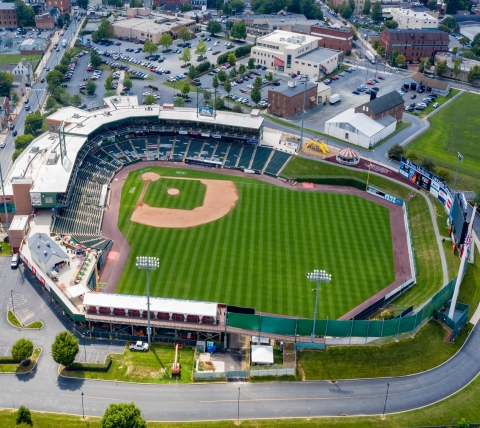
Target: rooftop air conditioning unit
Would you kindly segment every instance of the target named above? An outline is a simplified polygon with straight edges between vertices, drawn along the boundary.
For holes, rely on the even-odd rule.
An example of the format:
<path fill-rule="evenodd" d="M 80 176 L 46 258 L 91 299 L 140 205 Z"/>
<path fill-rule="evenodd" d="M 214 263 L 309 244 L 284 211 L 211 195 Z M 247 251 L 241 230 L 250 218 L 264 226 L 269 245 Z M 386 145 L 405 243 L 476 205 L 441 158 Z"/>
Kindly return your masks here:
<path fill-rule="evenodd" d="M 78 118 L 81 116 L 77 113 L 76 112 L 73 116 L 73 118 Z"/>

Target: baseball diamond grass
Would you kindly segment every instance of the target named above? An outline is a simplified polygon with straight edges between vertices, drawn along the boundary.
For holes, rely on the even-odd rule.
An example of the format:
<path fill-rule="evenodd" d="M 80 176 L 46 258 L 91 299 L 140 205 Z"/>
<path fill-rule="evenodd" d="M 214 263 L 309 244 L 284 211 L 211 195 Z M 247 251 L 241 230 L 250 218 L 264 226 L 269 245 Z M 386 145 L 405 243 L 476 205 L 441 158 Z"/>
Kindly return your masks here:
<path fill-rule="evenodd" d="M 458 163 L 457 152 L 463 154 L 463 160 L 460 165 L 459 174 L 457 182 L 457 189 L 461 189 L 478 191 L 480 187 L 480 152 L 478 148 L 477 137 L 480 124 L 480 115 L 473 106 L 478 105 L 480 98 L 477 94 L 465 93 L 430 119 L 431 127 L 405 147 L 406 151 L 414 151 L 422 158 L 428 157 L 434 160 L 437 167 L 447 168 L 451 172 L 448 184 L 453 183 Z"/>
<path fill-rule="evenodd" d="M 158 270 L 150 274 L 152 295 L 166 297 L 219 302 L 255 308 L 259 311 L 306 317 L 311 317 L 314 305 L 313 285 L 305 278 L 306 273 L 317 268 L 326 269 L 334 278 L 329 286 L 322 287 L 319 299 L 319 317 L 337 318 L 395 280 L 393 253 L 388 209 L 358 197 L 350 195 L 304 192 L 284 188 L 253 179 L 222 175 L 209 172 L 153 167 L 147 171 L 170 177 L 178 175 L 190 178 L 224 179 L 233 181 L 238 189 L 239 199 L 235 208 L 221 219 L 204 225 L 185 229 L 164 229 L 145 226 L 129 221 L 142 189 L 141 170 L 131 172 L 123 185 L 118 226 L 132 246 L 116 291 L 123 294 L 144 295 L 146 285 L 145 272 L 139 272 L 135 265 L 136 255 L 158 256 L 161 262 Z"/>
<path fill-rule="evenodd" d="M 152 207 L 192 210 L 197 207 L 203 204 L 206 188 L 204 184 L 197 180 L 187 180 L 163 178 L 150 182 L 143 199 L 143 202 Z M 180 193 L 177 195 L 171 195 L 166 192 L 170 189 L 177 189 Z"/>

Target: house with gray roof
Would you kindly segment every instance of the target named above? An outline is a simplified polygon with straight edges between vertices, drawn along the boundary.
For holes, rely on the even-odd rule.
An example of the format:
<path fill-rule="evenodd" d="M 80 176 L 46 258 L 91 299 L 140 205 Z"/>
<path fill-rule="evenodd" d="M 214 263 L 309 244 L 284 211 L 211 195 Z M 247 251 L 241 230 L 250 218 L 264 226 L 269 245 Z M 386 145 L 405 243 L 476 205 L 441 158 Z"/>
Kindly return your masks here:
<path fill-rule="evenodd" d="M 28 245 L 33 259 L 40 269 L 42 269 L 43 273 L 48 274 L 53 271 L 57 267 L 68 262 L 68 256 L 64 249 L 61 247 L 45 233 L 35 233 L 28 239 Z"/>

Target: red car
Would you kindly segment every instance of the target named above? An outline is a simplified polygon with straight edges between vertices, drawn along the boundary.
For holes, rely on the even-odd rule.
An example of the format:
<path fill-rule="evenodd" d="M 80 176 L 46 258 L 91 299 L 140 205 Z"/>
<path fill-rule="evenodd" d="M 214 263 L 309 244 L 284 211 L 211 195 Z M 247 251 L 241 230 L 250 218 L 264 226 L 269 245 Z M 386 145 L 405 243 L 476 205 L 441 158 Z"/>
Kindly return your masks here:
<path fill-rule="evenodd" d="M 121 42 L 116 42 L 115 44 L 116 46 L 120 46 L 121 44 Z"/>
<path fill-rule="evenodd" d="M 155 68 L 151 68 L 150 71 L 154 73 L 156 72 L 156 69 Z"/>
<path fill-rule="evenodd" d="M 247 74 L 246 76 L 251 79 L 253 78 L 251 74 Z"/>
<path fill-rule="evenodd" d="M 338 80 L 340 79 L 336 76 L 333 76 L 329 78 L 332 80 Z"/>
<path fill-rule="evenodd" d="M 366 82 L 368 85 L 372 85 L 372 87 L 375 83 L 376 82 L 370 80 Z"/>
<path fill-rule="evenodd" d="M 253 74 L 254 74 L 258 76 L 262 75 L 261 74 L 255 70 L 254 69 Z"/>
<path fill-rule="evenodd" d="M 376 77 L 381 80 L 385 80 L 385 78 L 383 76 L 379 75 Z"/>

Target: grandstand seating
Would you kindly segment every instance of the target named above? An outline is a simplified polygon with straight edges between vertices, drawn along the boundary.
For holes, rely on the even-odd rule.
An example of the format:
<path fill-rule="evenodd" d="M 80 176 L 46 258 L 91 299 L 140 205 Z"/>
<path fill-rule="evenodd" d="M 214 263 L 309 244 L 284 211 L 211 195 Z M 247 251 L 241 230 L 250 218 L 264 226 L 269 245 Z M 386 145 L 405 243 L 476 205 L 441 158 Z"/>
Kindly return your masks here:
<path fill-rule="evenodd" d="M 255 146 L 251 145 L 245 145 L 244 144 L 242 153 L 239 161 L 237 165 L 237 168 L 245 169 L 246 167 L 248 170 L 250 162 L 255 149 Z"/>
<path fill-rule="evenodd" d="M 254 158 L 252 163 L 250 169 L 260 172 L 262 171 L 272 152 L 272 148 L 268 147 L 264 147 L 258 146 L 256 150 Z"/>
<path fill-rule="evenodd" d="M 173 159 L 177 161 L 182 161 L 188 144 L 188 138 L 176 138 L 172 137 L 171 139 L 174 140 L 173 155 Z"/>
<path fill-rule="evenodd" d="M 224 163 L 224 166 L 232 168 L 233 166 L 234 168 L 236 164 L 241 151 L 243 146 L 240 144 L 238 144 L 233 143 L 230 145 L 230 149 Z"/>
<path fill-rule="evenodd" d="M 145 138 L 135 138 L 131 140 L 131 142 L 138 156 L 142 159 L 146 158 L 146 151 Z"/>
<path fill-rule="evenodd" d="M 275 151 L 270 161 L 265 169 L 264 173 L 266 174 L 275 176 L 279 174 L 283 167 L 289 160 L 291 156 L 289 153 L 279 151 Z"/>
<path fill-rule="evenodd" d="M 229 143 L 218 141 L 217 145 L 216 146 L 215 151 L 213 154 L 212 160 L 221 161 L 223 162 L 229 150 L 231 144 Z"/>
<path fill-rule="evenodd" d="M 210 160 L 211 159 L 217 145 L 217 142 L 206 138 L 205 143 L 201 155 L 204 159 Z"/>
<path fill-rule="evenodd" d="M 192 158 L 200 158 L 201 156 L 201 151 L 204 145 L 204 139 L 192 138 L 188 147 L 188 151 L 186 156 Z"/>

